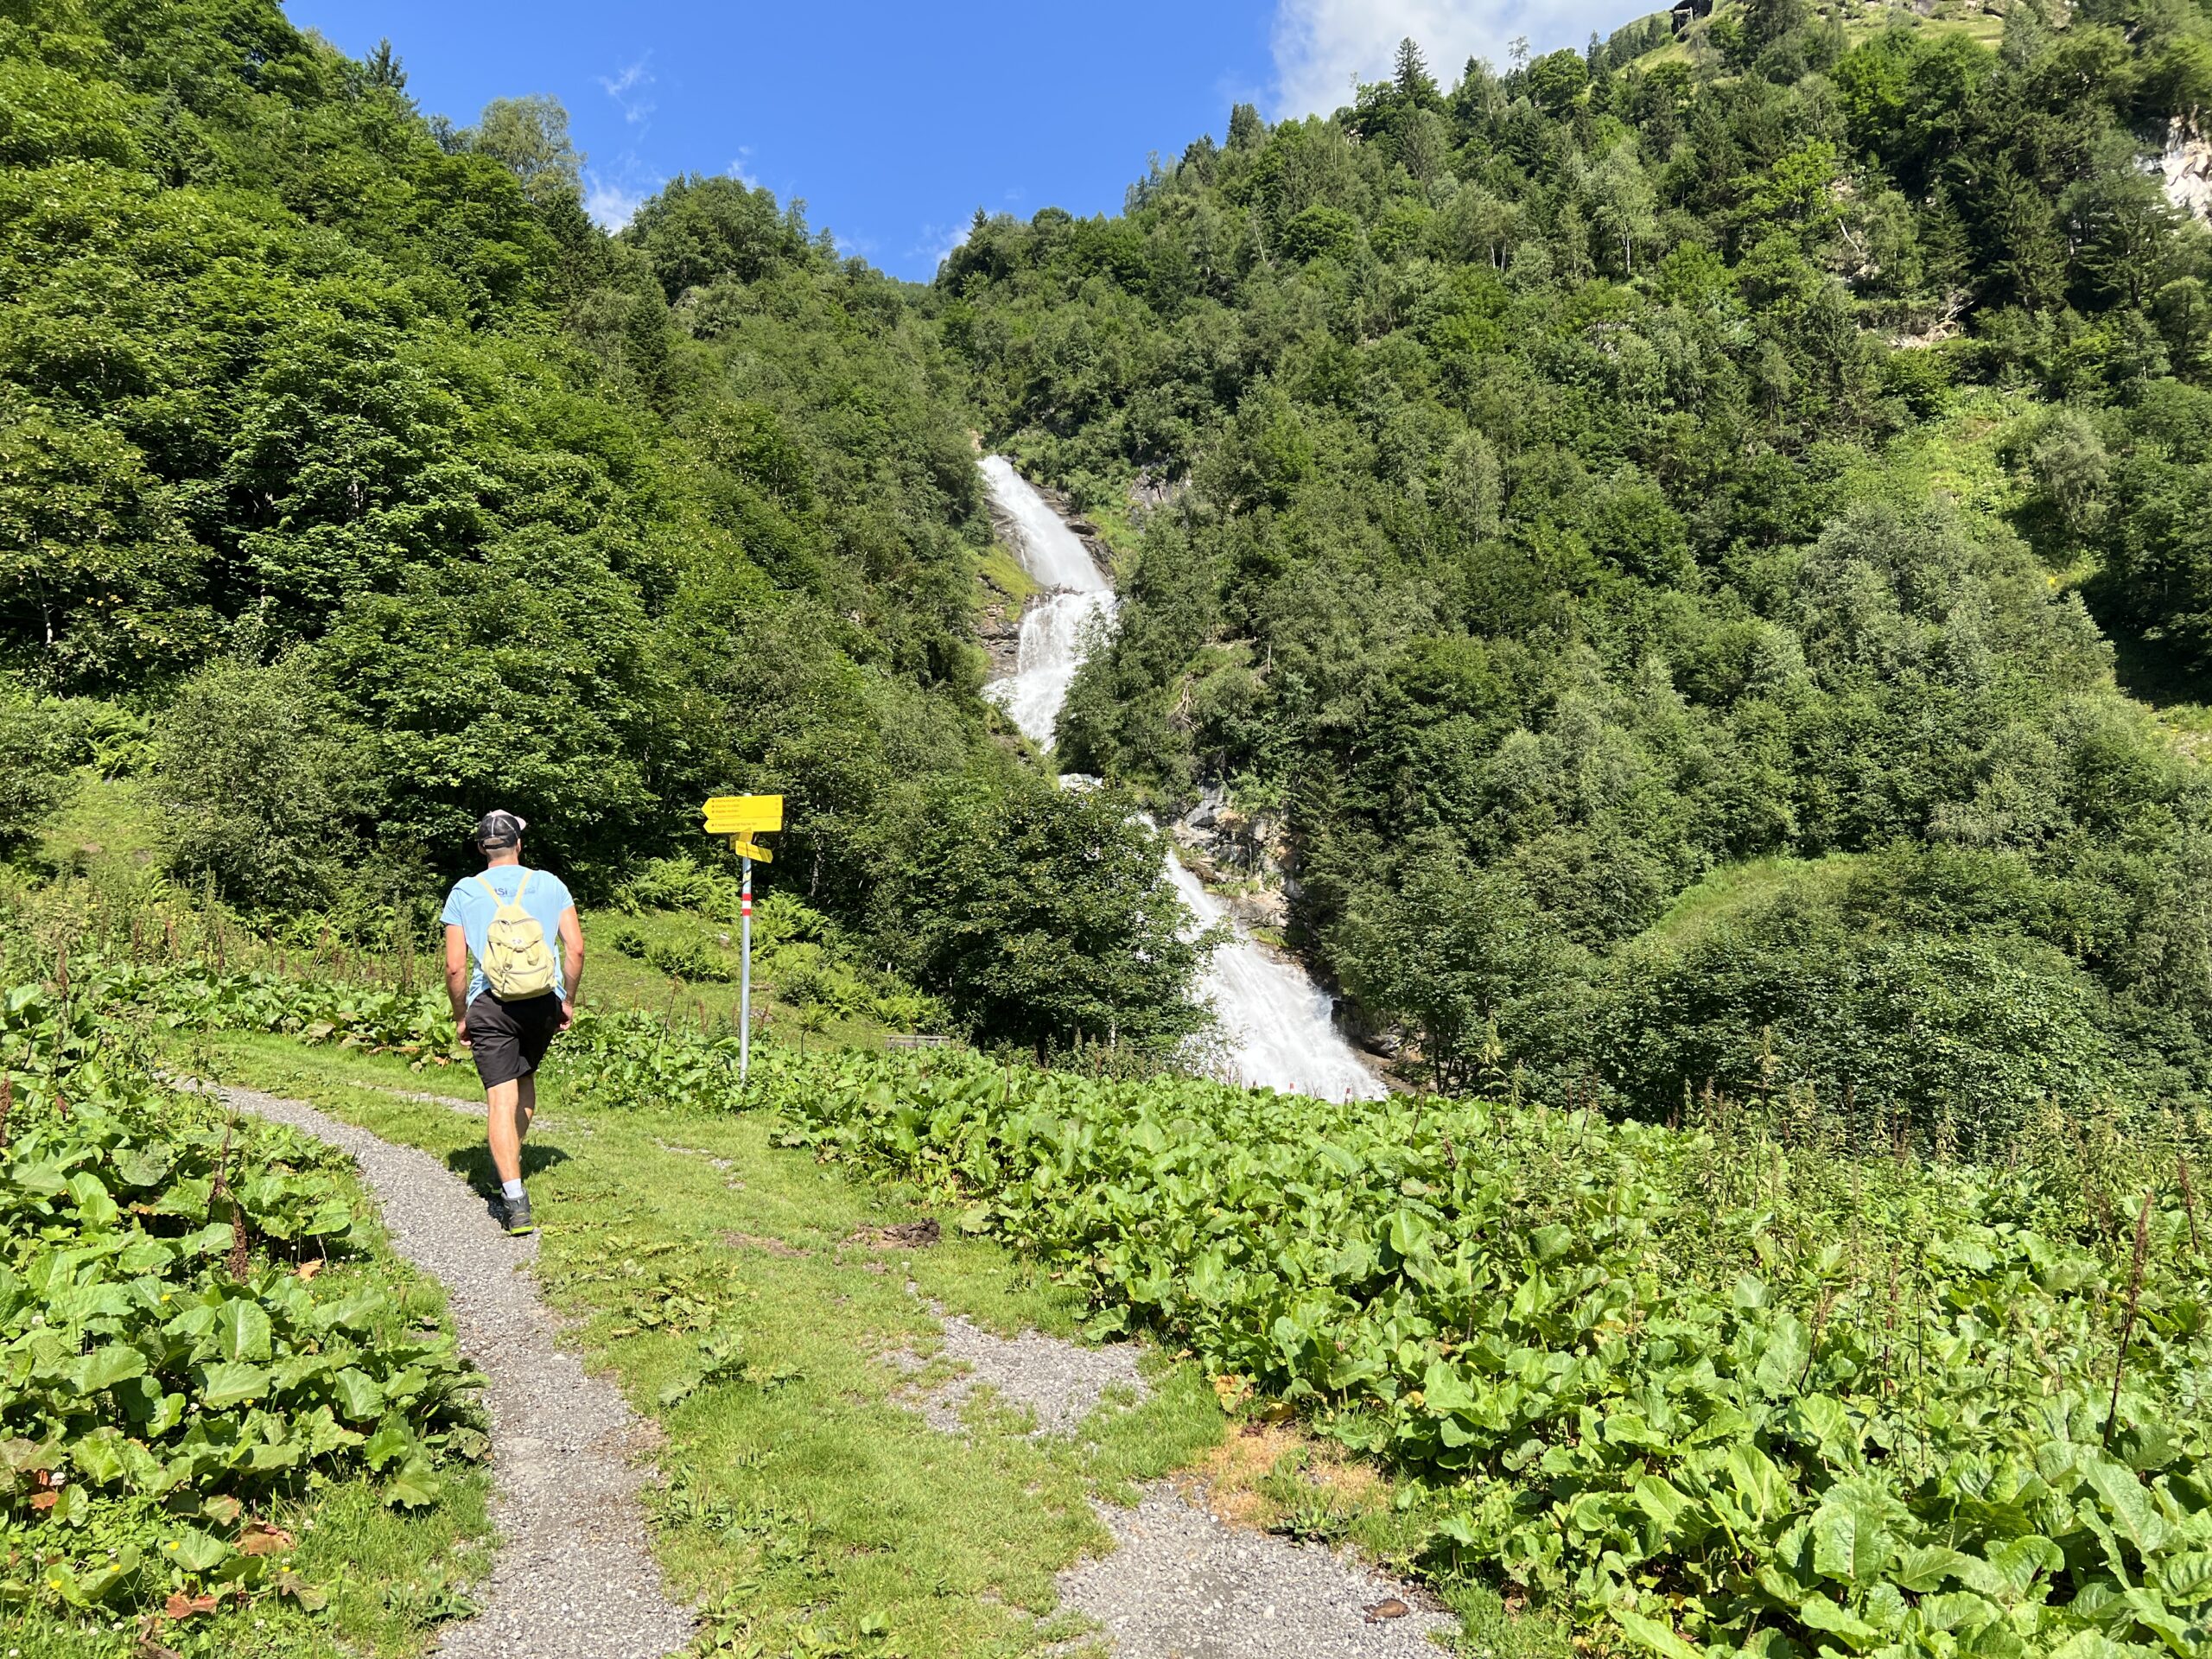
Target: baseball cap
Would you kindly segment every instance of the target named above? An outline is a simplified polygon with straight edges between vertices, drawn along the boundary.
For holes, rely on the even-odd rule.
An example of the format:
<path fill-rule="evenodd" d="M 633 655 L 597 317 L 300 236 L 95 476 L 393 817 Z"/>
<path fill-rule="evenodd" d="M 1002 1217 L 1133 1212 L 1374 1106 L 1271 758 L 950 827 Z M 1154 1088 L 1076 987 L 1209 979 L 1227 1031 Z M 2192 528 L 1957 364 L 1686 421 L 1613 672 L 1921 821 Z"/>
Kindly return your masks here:
<path fill-rule="evenodd" d="M 516 814 L 502 810 L 493 810 L 484 816 L 474 830 L 473 839 L 480 849 L 503 848 L 517 844 L 527 825 L 526 821 Z"/>

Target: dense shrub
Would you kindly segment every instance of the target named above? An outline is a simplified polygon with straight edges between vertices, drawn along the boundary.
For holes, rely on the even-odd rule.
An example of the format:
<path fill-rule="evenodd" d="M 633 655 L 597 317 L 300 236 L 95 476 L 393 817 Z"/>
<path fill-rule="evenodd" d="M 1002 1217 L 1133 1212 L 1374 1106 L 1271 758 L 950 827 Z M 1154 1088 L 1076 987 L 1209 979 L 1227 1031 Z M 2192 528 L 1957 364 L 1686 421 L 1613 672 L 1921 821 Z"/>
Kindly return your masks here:
<path fill-rule="evenodd" d="M 0 1530 L 9 1564 L 0 1598 L 17 1608 L 108 1618 L 179 1597 L 208 1605 L 275 1592 L 319 1607 L 325 1590 L 293 1568 L 294 1536 L 271 1518 L 277 1501 L 308 1501 L 339 1480 L 371 1478 L 390 1504 L 413 1509 L 434 1503 L 457 1460 L 480 1457 L 489 1446 L 471 1397 L 477 1380 L 447 1333 L 424 1330 L 379 1272 L 364 1272 L 356 1207 L 342 1179 L 344 1158 L 291 1132 L 231 1117 L 216 1103 L 158 1082 L 111 1007 L 121 984 L 82 975 L 68 989 L 17 983 L 0 997 Z"/>
<path fill-rule="evenodd" d="M 1251 1388 L 1295 1402 L 1319 1430 L 1418 1478 L 1402 1500 L 1431 1524 L 1430 1569 L 1516 1584 L 1666 1655 L 1799 1652 L 2149 1654 L 2194 1650 L 2212 1630 L 2212 1449 L 2196 1395 L 2209 1348 L 2198 1220 L 2177 1155 L 2202 1150 L 2202 1128 L 2159 1119 L 2024 1124 L 1999 1165 L 1931 1165 L 1840 1141 L 1835 1119 L 1791 1103 L 1705 1103 L 1678 1131 L 1531 1104 L 1472 1100 L 1344 1105 L 1190 1082 L 1105 1083 L 944 1052 L 923 1058 L 834 1056 L 771 1065 L 767 1098 L 796 1124 L 792 1142 L 909 1180 L 964 1209 L 963 1226 L 999 1233 L 1094 1300 L 1096 1332 L 1147 1328 L 1199 1357 L 1229 1398 Z"/>

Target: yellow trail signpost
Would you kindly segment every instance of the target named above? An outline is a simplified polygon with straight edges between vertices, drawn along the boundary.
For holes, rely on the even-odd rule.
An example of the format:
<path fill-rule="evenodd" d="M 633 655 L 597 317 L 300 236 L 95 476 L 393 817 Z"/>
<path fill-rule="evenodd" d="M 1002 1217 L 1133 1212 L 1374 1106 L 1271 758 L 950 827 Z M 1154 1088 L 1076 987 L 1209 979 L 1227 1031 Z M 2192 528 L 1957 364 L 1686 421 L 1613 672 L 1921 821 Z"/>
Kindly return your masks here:
<path fill-rule="evenodd" d="M 764 863 L 772 862 L 771 852 L 756 839 L 760 835 L 783 830 L 784 798 L 779 795 L 723 796 L 709 798 L 703 807 L 705 833 L 728 837 L 742 860 L 741 1008 L 741 1089 L 745 1087 L 749 1076 L 750 1019 L 750 944 L 753 906 L 752 866 L 756 859 Z"/>

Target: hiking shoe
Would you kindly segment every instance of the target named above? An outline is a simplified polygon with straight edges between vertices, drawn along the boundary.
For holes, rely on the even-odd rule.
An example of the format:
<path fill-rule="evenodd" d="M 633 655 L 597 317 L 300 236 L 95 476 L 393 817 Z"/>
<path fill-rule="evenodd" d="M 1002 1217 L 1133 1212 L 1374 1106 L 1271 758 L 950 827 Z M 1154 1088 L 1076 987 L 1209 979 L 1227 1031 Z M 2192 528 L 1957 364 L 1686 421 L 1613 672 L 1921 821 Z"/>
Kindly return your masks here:
<path fill-rule="evenodd" d="M 511 1236 L 521 1236 L 534 1233 L 537 1230 L 532 1218 L 529 1199 L 526 1193 L 520 1197 L 503 1201 L 505 1230 Z"/>

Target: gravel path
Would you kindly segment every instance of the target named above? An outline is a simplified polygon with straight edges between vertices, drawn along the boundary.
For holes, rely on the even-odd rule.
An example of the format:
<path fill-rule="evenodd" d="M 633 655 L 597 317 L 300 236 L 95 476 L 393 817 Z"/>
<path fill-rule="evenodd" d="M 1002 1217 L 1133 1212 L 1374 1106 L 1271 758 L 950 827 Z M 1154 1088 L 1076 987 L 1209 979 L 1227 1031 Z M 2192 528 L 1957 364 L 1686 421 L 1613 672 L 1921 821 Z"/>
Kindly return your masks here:
<path fill-rule="evenodd" d="M 1230 1528 L 1168 1482 L 1148 1485 L 1135 1510 L 1094 1505 L 1117 1542 L 1113 1554 L 1071 1567 L 1057 1580 L 1064 1607 L 1098 1621 L 1118 1659 L 1440 1659 L 1433 1635 L 1450 1638 L 1459 1624 L 1424 1594 L 1324 1548 Z"/>
<path fill-rule="evenodd" d="M 1009 1406 L 1027 1410 L 1034 1420 L 1033 1435 L 1070 1433 L 1097 1407 L 1109 1389 L 1124 1389 L 1141 1399 L 1147 1391 L 1137 1369 L 1135 1345 L 1125 1344 L 1092 1349 L 1028 1332 L 1011 1340 L 997 1337 L 965 1319 L 935 1310 L 943 1322 L 943 1357 L 965 1366 L 963 1374 L 920 1396 L 915 1402 L 931 1426 L 947 1433 L 964 1433 L 961 1410 L 969 1398 L 988 1387 Z M 927 1362 L 903 1350 L 887 1357 L 901 1370 L 919 1370 Z"/>
<path fill-rule="evenodd" d="M 1441 1651 L 1431 1637 L 1456 1635 L 1459 1624 L 1425 1592 L 1369 1569 L 1347 1554 L 1227 1526 L 1173 1480 L 1145 1485 L 1134 1510 L 1098 1503 L 1092 1507 L 1116 1540 L 1112 1554 L 1077 1564 L 1057 1579 L 1064 1607 L 1098 1622 L 1116 1659 L 1436 1659 Z M 959 1411 L 969 1396 L 984 1388 L 1033 1414 L 1035 1434 L 1074 1433 L 1112 1388 L 1148 1393 L 1138 1370 L 1136 1344 L 1089 1348 L 1031 1331 L 1010 1340 L 995 1336 L 960 1316 L 944 1317 L 944 1356 L 966 1366 L 966 1373 L 915 1402 L 930 1425 L 950 1434 L 967 1432 Z M 910 1352 L 887 1357 L 903 1369 L 918 1370 L 925 1363 Z"/>
<path fill-rule="evenodd" d="M 452 1659 L 662 1659 L 689 1646 L 695 1619 L 669 1598 L 646 1545 L 638 1458 L 649 1448 L 649 1433 L 609 1382 L 588 1376 L 575 1357 L 556 1346 L 557 1323 L 540 1300 L 528 1270 L 537 1238 L 510 1239 L 490 1220 L 484 1200 L 430 1154 L 392 1145 L 301 1103 L 239 1087 L 214 1091 L 237 1108 L 293 1127 L 351 1154 L 381 1205 L 385 1224 L 399 1254 L 445 1285 L 462 1350 L 485 1371 L 493 1446 L 494 1518 L 502 1536 L 489 1580 L 476 1592 L 483 1612 L 445 1632 L 440 1651 Z"/>

